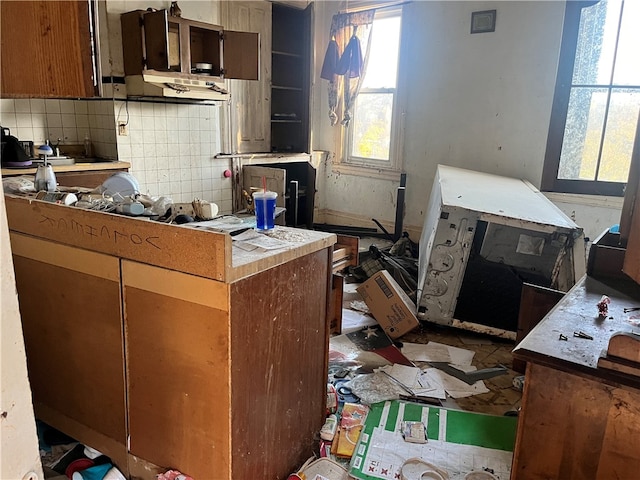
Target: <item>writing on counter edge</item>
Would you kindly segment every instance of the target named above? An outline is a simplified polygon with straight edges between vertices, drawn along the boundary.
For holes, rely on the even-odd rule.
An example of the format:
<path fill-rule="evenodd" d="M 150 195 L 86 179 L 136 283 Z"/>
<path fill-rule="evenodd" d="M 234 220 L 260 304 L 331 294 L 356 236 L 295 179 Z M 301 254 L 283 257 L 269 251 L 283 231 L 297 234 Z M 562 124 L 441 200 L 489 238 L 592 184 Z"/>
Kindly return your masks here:
<path fill-rule="evenodd" d="M 113 239 L 114 243 L 123 242 L 128 242 L 135 245 L 139 245 L 148 244 L 161 251 L 161 247 L 153 242 L 160 239 L 156 236 L 150 236 L 144 237 L 134 233 L 124 233 L 115 229 L 111 229 L 105 225 L 97 228 L 92 225 L 80 223 L 73 219 L 69 221 L 63 218 L 55 218 L 44 215 L 41 215 L 41 219 L 39 223 L 45 223 L 54 228 L 61 230 L 65 230 L 89 237 Z"/>

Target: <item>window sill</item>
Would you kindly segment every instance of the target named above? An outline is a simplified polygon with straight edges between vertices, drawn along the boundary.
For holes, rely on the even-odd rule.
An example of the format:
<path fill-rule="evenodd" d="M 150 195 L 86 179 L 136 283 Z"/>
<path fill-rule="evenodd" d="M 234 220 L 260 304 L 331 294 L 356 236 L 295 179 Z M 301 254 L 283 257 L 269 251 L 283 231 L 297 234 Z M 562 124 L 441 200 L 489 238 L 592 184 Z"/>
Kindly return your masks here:
<path fill-rule="evenodd" d="M 400 181 L 400 178 L 402 171 L 398 169 L 385 168 L 370 166 L 366 166 L 341 163 L 334 163 L 332 166 L 332 171 L 337 173 L 356 176 L 379 179 L 397 182 Z"/>
<path fill-rule="evenodd" d="M 622 197 L 580 194 L 549 192 L 542 192 L 552 203 L 564 203 L 596 207 L 618 209 L 622 209 L 624 199 Z"/>

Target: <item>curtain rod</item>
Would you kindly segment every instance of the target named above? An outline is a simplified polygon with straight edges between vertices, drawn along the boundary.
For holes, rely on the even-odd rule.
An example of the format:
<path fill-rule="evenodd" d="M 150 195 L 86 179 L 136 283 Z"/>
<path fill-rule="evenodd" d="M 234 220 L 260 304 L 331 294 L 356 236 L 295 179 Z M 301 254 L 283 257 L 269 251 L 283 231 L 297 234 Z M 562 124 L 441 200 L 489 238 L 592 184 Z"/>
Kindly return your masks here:
<path fill-rule="evenodd" d="M 411 0 L 400 2 L 394 3 L 390 3 L 386 2 L 381 6 L 376 7 L 375 4 L 356 6 L 352 8 L 347 7 L 347 10 L 339 10 L 337 14 L 357 13 L 369 10 L 379 10 L 391 8 L 395 8 L 400 6 L 412 3 L 414 2 Z"/>

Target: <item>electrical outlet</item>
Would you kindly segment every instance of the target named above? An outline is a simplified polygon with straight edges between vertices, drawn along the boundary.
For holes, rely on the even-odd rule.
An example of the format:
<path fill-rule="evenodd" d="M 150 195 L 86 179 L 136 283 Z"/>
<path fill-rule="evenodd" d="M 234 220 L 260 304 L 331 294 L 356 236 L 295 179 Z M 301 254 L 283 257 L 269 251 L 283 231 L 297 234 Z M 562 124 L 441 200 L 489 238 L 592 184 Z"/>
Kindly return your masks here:
<path fill-rule="evenodd" d="M 127 136 L 128 134 L 128 126 L 126 123 L 122 122 L 121 121 L 118 125 L 118 135 L 123 136 Z"/>

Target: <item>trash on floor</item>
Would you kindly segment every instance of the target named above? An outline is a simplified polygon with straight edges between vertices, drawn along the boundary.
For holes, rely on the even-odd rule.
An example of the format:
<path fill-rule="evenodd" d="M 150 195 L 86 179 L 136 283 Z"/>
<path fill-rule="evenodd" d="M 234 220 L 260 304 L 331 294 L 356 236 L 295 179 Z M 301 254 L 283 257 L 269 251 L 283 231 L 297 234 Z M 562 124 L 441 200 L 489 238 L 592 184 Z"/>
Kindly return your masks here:
<path fill-rule="evenodd" d="M 359 286 L 357 290 L 362 296 L 373 316 L 391 338 L 397 338 L 418 327 L 419 323 L 415 315 L 416 309 L 415 305 L 400 286 L 386 270 L 380 270 Z"/>
<path fill-rule="evenodd" d="M 340 413 L 340 419 L 339 428 L 333 443 L 335 444 L 335 456 L 343 458 L 351 458 L 368 414 L 369 409 L 366 405 L 353 403 L 345 403 Z"/>
<path fill-rule="evenodd" d="M 112 462 L 110 458 L 97 450 L 81 443 L 52 427 L 38 420 L 36 422 L 41 460 L 46 479 L 55 480 L 59 478 L 73 480 L 126 480 L 123 474 Z"/>
<path fill-rule="evenodd" d="M 335 480 L 348 480 L 348 473 L 346 469 L 336 462 L 326 457 L 315 459 L 312 457 L 295 473 L 290 475 L 287 480 L 314 480 L 318 479 Z"/>
<path fill-rule="evenodd" d="M 371 372 L 374 368 L 395 363 L 412 366 L 412 362 L 407 359 L 395 345 L 379 325 L 373 325 L 355 332 L 335 336 L 330 338 L 329 347 L 329 367 L 335 366 L 344 367 L 362 372 Z"/>
<path fill-rule="evenodd" d="M 461 480 L 469 473 L 487 469 L 504 480 L 509 477 L 516 432 L 517 418 L 488 415 L 397 401 L 389 401 L 372 406 L 350 464 L 349 473 L 353 478 L 365 480 L 394 480 L 415 470 L 406 467 L 406 463 L 414 459 L 428 460 L 441 477 L 431 475 L 427 478 L 449 478 L 453 480 Z M 403 422 L 424 422 L 428 439 L 426 443 L 413 443 L 404 441 L 402 426 Z M 404 476 L 409 480 L 418 480 L 425 477 Z"/>
<path fill-rule="evenodd" d="M 183 474 L 176 470 L 169 470 L 165 472 L 157 475 L 156 476 L 157 480 L 194 480 L 190 476 Z"/>

